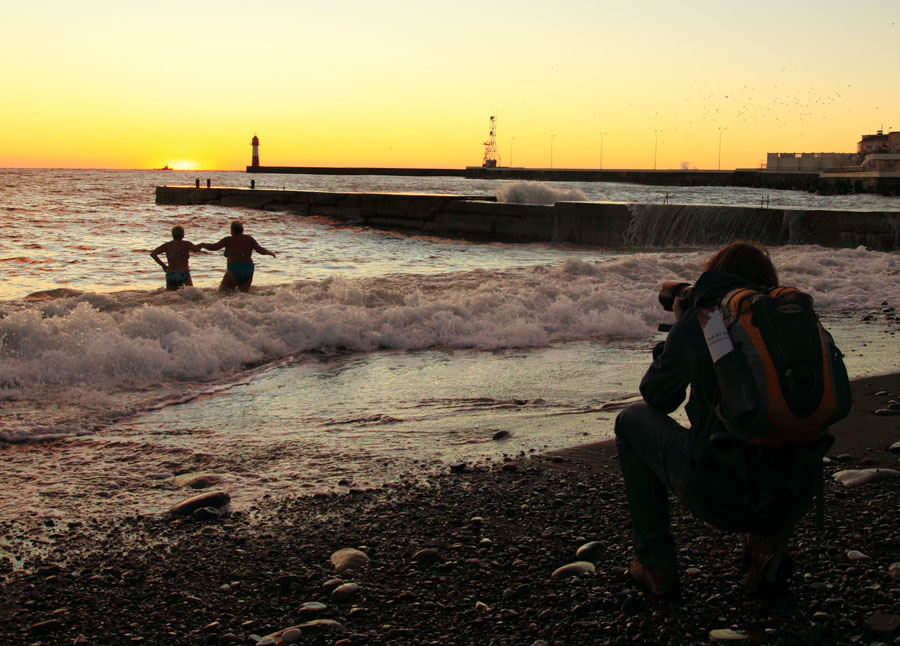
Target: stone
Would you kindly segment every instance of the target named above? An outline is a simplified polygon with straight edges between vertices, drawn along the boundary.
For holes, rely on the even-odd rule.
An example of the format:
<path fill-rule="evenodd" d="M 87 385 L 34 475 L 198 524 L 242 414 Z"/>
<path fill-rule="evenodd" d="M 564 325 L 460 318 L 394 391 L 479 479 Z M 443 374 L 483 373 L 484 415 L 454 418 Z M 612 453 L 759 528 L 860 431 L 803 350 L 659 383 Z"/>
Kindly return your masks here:
<path fill-rule="evenodd" d="M 493 440 L 498 440 L 505 439 L 510 437 L 510 433 L 505 430 L 501 430 L 494 433 L 492 437 Z"/>
<path fill-rule="evenodd" d="M 282 594 L 286 594 L 296 589 L 300 588 L 302 583 L 300 577 L 294 574 L 283 574 L 278 577 L 277 581 L 279 588 L 279 592 Z"/>
<path fill-rule="evenodd" d="M 890 479 L 900 476 L 900 471 L 884 468 L 867 468 L 869 469 L 851 470 L 844 470 L 836 472 L 833 476 L 835 481 L 847 487 L 852 487 L 867 483 L 877 479 Z"/>
<path fill-rule="evenodd" d="M 889 573 L 893 579 L 900 579 L 900 562 L 895 562 L 890 565 L 888 569 Z"/>
<path fill-rule="evenodd" d="M 225 479 L 221 476 L 212 474 L 189 474 L 178 475 L 174 478 L 174 482 L 177 487 L 182 488 L 187 487 L 195 489 L 205 489 L 220 483 Z"/>
<path fill-rule="evenodd" d="M 339 622 L 332 619 L 317 619 L 299 625 L 298 628 L 302 630 L 304 633 L 317 634 L 338 630 L 341 630 L 345 627 Z"/>
<path fill-rule="evenodd" d="M 211 491 L 187 499 L 175 504 L 169 509 L 169 513 L 173 515 L 189 515 L 198 509 L 206 507 L 225 507 L 230 501 L 230 497 L 228 493 L 221 491 Z"/>
<path fill-rule="evenodd" d="M 465 472 L 467 466 L 465 462 L 457 462 L 450 465 L 450 469 L 451 473 L 461 473 Z"/>
<path fill-rule="evenodd" d="M 748 633 L 744 631 L 726 628 L 722 629 L 715 629 L 710 631 L 709 636 L 710 640 L 714 642 L 749 642 L 750 637 Z"/>
<path fill-rule="evenodd" d="M 416 552 L 411 559 L 415 562 L 424 565 L 433 563 L 439 560 L 440 558 L 437 548 L 426 548 Z"/>
<path fill-rule="evenodd" d="M 595 568 L 594 564 L 586 561 L 576 561 L 557 568 L 551 575 L 554 578 L 564 576 L 575 576 L 595 572 Z"/>
<path fill-rule="evenodd" d="M 299 642 L 302 634 L 299 628 L 292 627 L 287 629 L 281 633 L 281 644 L 293 644 Z"/>
<path fill-rule="evenodd" d="M 300 606 L 299 612 L 303 615 L 314 615 L 324 611 L 327 609 L 327 605 L 317 602 L 305 602 Z"/>
<path fill-rule="evenodd" d="M 891 416 L 900 415 L 900 410 L 897 410 L 889 408 L 880 408 L 882 409 L 877 409 L 872 413 L 877 416 Z"/>
<path fill-rule="evenodd" d="M 207 506 L 195 510 L 191 515 L 194 520 L 214 520 L 220 518 L 223 512 L 222 512 L 221 508 L 217 507 Z"/>
<path fill-rule="evenodd" d="M 849 550 L 846 554 L 849 559 L 855 561 L 866 560 L 870 560 L 871 557 L 857 550 Z"/>
<path fill-rule="evenodd" d="M 345 548 L 334 552 L 331 556 L 331 561 L 336 570 L 340 571 L 366 565 L 369 561 L 369 557 L 362 551 L 352 548 Z"/>
<path fill-rule="evenodd" d="M 892 453 L 896 453 L 894 454 L 900 453 L 900 441 L 898 441 L 891 445 L 888 450 Z"/>
<path fill-rule="evenodd" d="M 598 541 L 593 541 L 582 544 L 576 551 L 576 558 L 583 561 L 594 560 L 605 548 L 604 544 Z"/>
<path fill-rule="evenodd" d="M 875 632 L 886 635 L 891 635 L 900 629 L 900 617 L 896 614 L 875 614 L 868 617 L 865 622 L 868 627 Z"/>
<path fill-rule="evenodd" d="M 348 600 L 357 595 L 360 589 L 358 584 L 354 583 L 345 583 L 335 588 L 332 592 L 332 597 L 334 600 L 339 602 Z"/>

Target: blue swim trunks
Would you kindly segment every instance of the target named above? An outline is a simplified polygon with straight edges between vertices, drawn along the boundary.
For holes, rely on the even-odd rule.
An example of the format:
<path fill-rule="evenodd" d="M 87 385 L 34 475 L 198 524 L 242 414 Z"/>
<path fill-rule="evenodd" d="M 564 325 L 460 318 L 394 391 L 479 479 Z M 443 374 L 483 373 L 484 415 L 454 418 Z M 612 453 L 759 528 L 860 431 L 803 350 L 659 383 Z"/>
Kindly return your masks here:
<path fill-rule="evenodd" d="M 226 265 L 227 270 L 231 272 L 235 277 L 238 283 L 241 284 L 252 279 L 254 272 L 254 263 L 251 261 L 243 261 L 239 262 L 228 262 Z"/>
<path fill-rule="evenodd" d="M 177 289 L 186 285 L 190 280 L 190 271 L 173 271 L 171 272 L 166 272 L 166 288 L 172 290 Z"/>

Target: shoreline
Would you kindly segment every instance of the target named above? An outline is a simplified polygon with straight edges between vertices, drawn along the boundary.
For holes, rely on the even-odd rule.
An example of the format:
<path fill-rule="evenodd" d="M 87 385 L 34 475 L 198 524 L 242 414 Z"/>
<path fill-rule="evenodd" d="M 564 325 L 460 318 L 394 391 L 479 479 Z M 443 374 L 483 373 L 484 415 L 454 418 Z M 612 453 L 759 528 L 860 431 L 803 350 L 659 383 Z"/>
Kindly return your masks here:
<path fill-rule="evenodd" d="M 791 644 L 813 640 L 822 645 L 893 640 L 896 633 L 879 633 L 877 615 L 897 615 L 899 581 L 891 565 L 900 561 L 898 478 L 845 489 L 831 478 L 836 470 L 874 466 L 898 467 L 898 457 L 886 449 L 900 438 L 898 418 L 874 416 L 873 411 L 900 397 L 900 373 L 854 380 L 852 414 L 833 428 L 837 440 L 826 468 L 826 529 L 819 533 L 808 513 L 791 544 L 798 568 L 787 596 L 772 601 L 747 599 L 740 588 L 738 537 L 707 528 L 673 504 L 673 521 L 686 591 L 680 603 L 654 603 L 635 588 L 624 572 L 631 555 L 627 510 L 613 442 L 589 444 L 486 468 L 444 473 L 422 485 L 407 481 L 339 496 L 270 497 L 249 510 L 209 520 L 146 516 L 47 525 L 45 535 L 18 536 L 41 549 L 14 571 L 9 558 L 0 559 L 0 641 L 14 643 L 252 644 L 259 637 L 293 626 L 326 619 L 303 627 L 303 644 L 485 644 L 706 643 L 712 630 L 733 628 L 746 631 L 760 644 Z M 329 558 L 340 548 L 358 548 L 370 557 L 367 565 L 338 573 Z M 554 569 L 576 560 L 590 560 L 596 571 L 576 577 L 553 577 Z M 4 547 L 16 539 L 15 522 L 3 523 Z M 336 596 L 329 582 L 335 579 L 354 584 Z M 575 557 L 578 546 L 596 541 L 591 555 Z M 869 558 L 853 561 L 846 555 L 856 549 Z"/>

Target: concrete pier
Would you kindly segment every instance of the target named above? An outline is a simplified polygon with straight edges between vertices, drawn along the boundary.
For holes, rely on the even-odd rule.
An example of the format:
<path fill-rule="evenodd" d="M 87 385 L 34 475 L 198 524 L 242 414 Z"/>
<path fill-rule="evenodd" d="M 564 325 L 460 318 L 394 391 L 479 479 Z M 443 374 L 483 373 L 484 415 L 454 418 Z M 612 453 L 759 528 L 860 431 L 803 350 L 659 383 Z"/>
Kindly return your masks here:
<path fill-rule="evenodd" d="M 865 247 L 887 251 L 900 248 L 900 212 L 835 211 L 676 204 L 633 204 L 602 202 L 560 202 L 550 206 L 497 203 L 494 198 L 432 194 L 344 193 L 240 188 L 230 187 L 160 186 L 156 188 L 156 204 L 180 205 L 203 204 L 292 212 L 301 215 L 318 216 L 368 227 L 480 241 L 543 242 L 597 246 L 610 248 L 674 247 L 688 245 L 717 245 L 738 238 L 753 240 L 769 245 L 812 244 L 835 247 Z"/>

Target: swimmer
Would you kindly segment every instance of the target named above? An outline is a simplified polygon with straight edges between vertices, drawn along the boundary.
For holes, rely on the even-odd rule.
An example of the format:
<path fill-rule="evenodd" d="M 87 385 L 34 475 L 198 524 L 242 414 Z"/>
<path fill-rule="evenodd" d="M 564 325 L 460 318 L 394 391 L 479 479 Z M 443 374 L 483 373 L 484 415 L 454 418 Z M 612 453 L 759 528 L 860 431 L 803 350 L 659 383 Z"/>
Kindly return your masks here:
<path fill-rule="evenodd" d="M 248 292 L 251 286 L 255 269 L 251 254 L 255 251 L 261 254 L 276 257 L 276 254 L 259 245 L 253 237 L 243 233 L 243 223 L 236 220 L 231 223 L 231 235 L 215 243 L 200 243 L 199 248 L 214 251 L 224 248 L 227 261 L 225 274 L 219 286 L 219 291 L 230 291 L 237 289 L 243 292 Z"/>
<path fill-rule="evenodd" d="M 184 227 L 176 224 L 171 230 L 172 240 L 161 245 L 149 254 L 162 268 L 166 273 L 166 290 L 176 290 L 181 287 L 194 285 L 190 275 L 189 261 L 190 253 L 202 251 L 199 246 L 184 240 Z M 165 252 L 168 263 L 164 263 L 158 256 Z"/>

